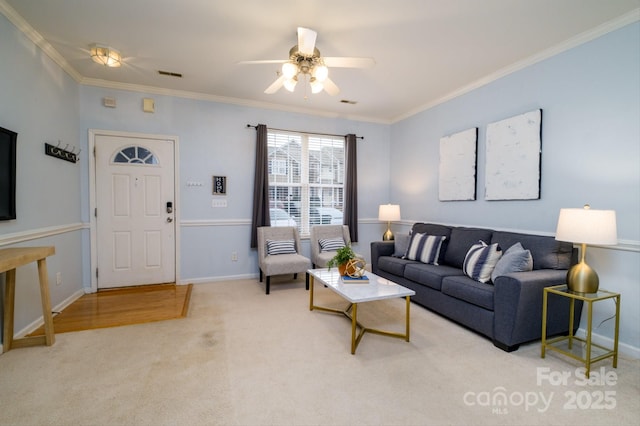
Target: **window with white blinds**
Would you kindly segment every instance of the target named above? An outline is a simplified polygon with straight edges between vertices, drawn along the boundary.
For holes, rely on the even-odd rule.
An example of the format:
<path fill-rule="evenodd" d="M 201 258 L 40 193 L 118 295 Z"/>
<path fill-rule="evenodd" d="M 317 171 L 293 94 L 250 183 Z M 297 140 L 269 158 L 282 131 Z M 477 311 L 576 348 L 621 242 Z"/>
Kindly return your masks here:
<path fill-rule="evenodd" d="M 307 236 L 311 226 L 318 224 L 343 224 L 343 195 L 345 156 L 345 139 L 341 137 L 268 130 L 268 140 L 269 193 L 271 226 L 297 226 L 301 236 Z"/>

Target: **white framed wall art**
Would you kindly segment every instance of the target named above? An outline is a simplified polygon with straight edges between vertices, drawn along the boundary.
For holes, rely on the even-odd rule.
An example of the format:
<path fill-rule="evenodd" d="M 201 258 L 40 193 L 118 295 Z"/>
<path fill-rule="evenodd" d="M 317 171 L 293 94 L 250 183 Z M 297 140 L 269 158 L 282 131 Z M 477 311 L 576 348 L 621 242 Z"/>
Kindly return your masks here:
<path fill-rule="evenodd" d="M 487 124 L 486 136 L 485 200 L 531 200 L 540 198 L 541 140 L 542 109 L 538 109 L 493 123 Z"/>
<path fill-rule="evenodd" d="M 440 138 L 439 186 L 439 201 L 451 201 L 476 200 L 476 173 L 477 151 L 477 142 L 478 128 L 473 128 Z"/>

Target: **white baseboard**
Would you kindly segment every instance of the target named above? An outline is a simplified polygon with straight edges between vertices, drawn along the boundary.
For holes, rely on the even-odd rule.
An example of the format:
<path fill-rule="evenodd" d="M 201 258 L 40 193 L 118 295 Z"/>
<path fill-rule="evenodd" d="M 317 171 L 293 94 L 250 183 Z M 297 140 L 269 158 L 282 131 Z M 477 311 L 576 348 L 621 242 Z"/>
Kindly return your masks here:
<path fill-rule="evenodd" d="M 620 342 L 619 341 L 618 347 L 618 351 L 619 355 L 623 356 L 629 359 L 640 359 L 640 348 L 636 347 Z M 606 336 L 600 335 L 592 332 L 592 342 L 607 348 L 613 348 L 614 343 L 613 338 Z M 586 330 L 582 328 L 579 328 L 576 333 L 576 336 L 585 339 L 586 337 Z"/>
<path fill-rule="evenodd" d="M 232 280 L 257 279 L 259 275 L 254 273 L 255 274 L 245 274 L 225 276 L 206 277 L 192 278 L 181 278 L 178 284 L 190 284 L 188 283 L 199 284 L 206 283 L 223 281 Z"/>
<path fill-rule="evenodd" d="M 44 324 L 44 319 L 42 315 L 38 317 L 38 318 L 16 333 L 14 332 L 15 338 L 23 337 L 31 333 L 36 330 Z M 79 298 L 85 294 L 85 289 L 80 289 L 82 290 L 78 290 L 66 299 L 52 308 L 52 312 L 60 312 Z M 1 349 L 0 353 L 2 353 Z"/>

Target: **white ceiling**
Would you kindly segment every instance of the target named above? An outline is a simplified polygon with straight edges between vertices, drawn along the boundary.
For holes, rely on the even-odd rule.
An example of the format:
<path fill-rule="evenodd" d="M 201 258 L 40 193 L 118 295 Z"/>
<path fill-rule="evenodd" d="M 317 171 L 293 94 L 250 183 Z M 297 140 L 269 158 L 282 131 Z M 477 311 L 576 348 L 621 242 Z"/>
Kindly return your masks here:
<path fill-rule="evenodd" d="M 638 19 L 640 0 L 238 0 L 0 0 L 0 9 L 81 83 L 162 93 L 380 122 L 393 122 L 540 59 Z M 341 88 L 341 93 L 333 97 L 324 92 L 306 97 L 300 84 L 292 94 L 283 89 L 270 96 L 262 92 L 277 78 L 278 64 L 240 65 L 239 61 L 266 59 L 287 59 L 289 49 L 296 44 L 296 29 L 299 25 L 318 31 L 317 46 L 323 56 L 356 56 L 373 57 L 377 64 L 371 69 L 331 68 L 330 77 Z M 90 43 L 102 43 L 118 49 L 125 59 L 123 67 L 110 69 L 92 62 L 87 54 Z M 182 79 L 158 75 L 158 70 L 182 73 Z M 356 105 L 344 104 L 340 100 L 356 101 Z"/>

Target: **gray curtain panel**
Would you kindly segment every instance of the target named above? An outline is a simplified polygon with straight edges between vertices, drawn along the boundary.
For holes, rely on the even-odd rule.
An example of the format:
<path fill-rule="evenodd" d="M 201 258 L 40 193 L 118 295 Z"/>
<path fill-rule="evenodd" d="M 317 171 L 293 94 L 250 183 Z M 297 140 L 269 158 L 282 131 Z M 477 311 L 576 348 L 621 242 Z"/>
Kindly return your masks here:
<path fill-rule="evenodd" d="M 344 187 L 344 210 L 343 214 L 344 220 L 344 224 L 349 227 L 351 242 L 358 242 L 358 223 L 357 190 L 357 139 L 355 134 L 349 134 L 345 136 L 345 161 L 346 177 Z"/>
<path fill-rule="evenodd" d="M 251 248 L 257 248 L 257 228 L 261 226 L 270 226 L 269 204 L 268 159 L 267 132 L 267 126 L 259 123 L 256 127 L 256 154 L 254 183 L 253 206 L 251 236 Z"/>

